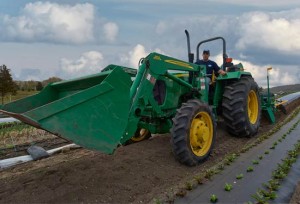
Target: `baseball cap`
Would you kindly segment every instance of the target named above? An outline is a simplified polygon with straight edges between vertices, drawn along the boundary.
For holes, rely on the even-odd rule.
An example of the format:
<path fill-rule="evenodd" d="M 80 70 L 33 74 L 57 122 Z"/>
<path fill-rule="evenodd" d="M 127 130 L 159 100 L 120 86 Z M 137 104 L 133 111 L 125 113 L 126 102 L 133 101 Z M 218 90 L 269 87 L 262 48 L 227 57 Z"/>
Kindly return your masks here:
<path fill-rule="evenodd" d="M 203 50 L 203 54 L 206 54 L 210 55 L 210 51 L 208 50 Z"/>

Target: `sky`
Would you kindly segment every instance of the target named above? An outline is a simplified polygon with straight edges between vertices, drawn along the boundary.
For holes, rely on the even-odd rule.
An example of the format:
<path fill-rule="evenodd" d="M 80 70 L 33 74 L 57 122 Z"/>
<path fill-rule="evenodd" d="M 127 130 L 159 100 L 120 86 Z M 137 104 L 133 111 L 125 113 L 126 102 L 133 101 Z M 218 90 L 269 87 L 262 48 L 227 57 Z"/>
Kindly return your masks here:
<path fill-rule="evenodd" d="M 152 52 L 158 52 L 176 58 L 187 61 L 187 48 L 184 30 L 188 30 L 190 34 L 192 52 L 196 53 L 196 47 L 199 42 L 210 38 L 220 36 L 226 39 L 227 49 L 227 55 L 233 58 L 233 64 L 242 63 L 246 71 L 251 72 L 259 86 L 267 87 L 267 67 L 273 67 L 268 73 L 270 80 L 270 87 L 300 83 L 300 0 L 294 0 L 195 0 L 142 0 L 88 0 L 84 1 L 76 0 L 36 1 L 17 0 L 19 1 L 0 0 L 0 64 L 4 64 L 11 70 L 14 80 L 36 80 L 41 81 L 54 76 L 64 79 L 70 79 L 100 72 L 105 67 L 112 64 L 138 68 L 139 59 L 146 56 Z M 201 45 L 200 50 L 208 48 L 211 52 L 211 59 L 222 65 L 222 44 L 220 40 Z"/>

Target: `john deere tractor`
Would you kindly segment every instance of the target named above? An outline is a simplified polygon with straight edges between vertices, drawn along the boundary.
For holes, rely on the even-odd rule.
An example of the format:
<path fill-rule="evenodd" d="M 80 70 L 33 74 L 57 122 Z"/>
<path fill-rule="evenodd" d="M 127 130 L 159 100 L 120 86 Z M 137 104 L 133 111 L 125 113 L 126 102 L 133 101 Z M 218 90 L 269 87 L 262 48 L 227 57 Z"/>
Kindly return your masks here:
<path fill-rule="evenodd" d="M 212 38 L 198 43 L 196 51 L 196 60 L 198 60 L 200 46 L 204 43 L 220 39 L 223 43 L 223 60 L 222 69 L 227 71 L 226 75 L 216 77 L 208 93 L 205 87 L 206 77 L 206 67 L 194 63 L 194 55 L 191 51 L 189 34 L 186 30 L 188 53 L 188 62 L 180 60 L 154 52 L 140 60 L 138 70 L 122 66 L 110 65 L 103 69 L 100 73 L 75 79 L 50 84 L 37 94 L 2 106 L 0 111 L 35 127 L 43 129 L 61 137 L 66 138 L 86 148 L 112 154 L 118 146 L 150 137 L 151 134 L 170 133 L 172 149 L 177 160 L 182 163 L 191 166 L 195 165 L 207 159 L 211 152 L 216 138 L 216 121 L 223 117 L 229 133 L 241 137 L 250 137 L 258 132 L 261 115 L 261 107 L 257 84 L 249 72 L 245 72 L 241 64 L 234 65 L 227 56 L 225 40 L 221 37 Z"/>

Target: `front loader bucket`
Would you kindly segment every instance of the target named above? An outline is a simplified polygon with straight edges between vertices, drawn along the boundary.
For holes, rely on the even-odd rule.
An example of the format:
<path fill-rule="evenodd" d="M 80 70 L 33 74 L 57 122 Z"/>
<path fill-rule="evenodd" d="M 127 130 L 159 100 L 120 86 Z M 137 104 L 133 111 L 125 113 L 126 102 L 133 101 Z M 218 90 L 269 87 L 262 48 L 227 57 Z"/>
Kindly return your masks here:
<path fill-rule="evenodd" d="M 113 153 L 114 149 L 119 145 L 125 130 L 128 121 L 130 100 L 129 95 L 130 89 L 132 82 L 129 74 L 125 73 L 121 67 L 116 66 L 114 69 L 97 74 L 73 80 L 64 81 L 51 84 L 44 88 L 40 93 L 2 106 L 0 111 L 33 126 L 46 130 L 52 133 L 70 140 L 77 144 L 89 149 L 97 150 L 109 154 Z"/>

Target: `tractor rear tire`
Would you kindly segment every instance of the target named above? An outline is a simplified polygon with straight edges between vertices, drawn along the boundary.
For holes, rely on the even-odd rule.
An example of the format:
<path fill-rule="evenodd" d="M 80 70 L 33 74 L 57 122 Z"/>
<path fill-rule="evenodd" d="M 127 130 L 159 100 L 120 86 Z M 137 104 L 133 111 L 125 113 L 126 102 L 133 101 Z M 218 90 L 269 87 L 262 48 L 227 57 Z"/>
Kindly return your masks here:
<path fill-rule="evenodd" d="M 261 113 L 261 104 L 259 94 L 259 88 L 257 84 L 252 77 L 248 76 L 244 76 L 237 82 L 225 87 L 222 103 L 222 109 L 223 117 L 229 133 L 241 137 L 250 137 L 256 134 L 260 125 Z"/>
<path fill-rule="evenodd" d="M 177 110 L 177 112 L 173 120 L 173 125 L 171 129 L 171 141 L 172 149 L 176 159 L 181 163 L 190 166 L 194 166 L 206 160 L 209 156 L 212 150 L 215 141 L 216 133 L 216 124 L 211 110 L 208 105 L 196 99 L 193 99 L 183 104 L 181 108 Z"/>

